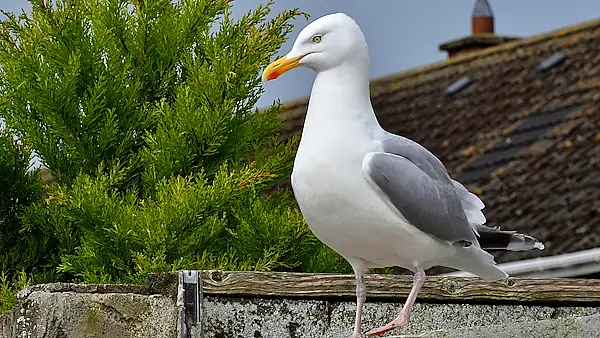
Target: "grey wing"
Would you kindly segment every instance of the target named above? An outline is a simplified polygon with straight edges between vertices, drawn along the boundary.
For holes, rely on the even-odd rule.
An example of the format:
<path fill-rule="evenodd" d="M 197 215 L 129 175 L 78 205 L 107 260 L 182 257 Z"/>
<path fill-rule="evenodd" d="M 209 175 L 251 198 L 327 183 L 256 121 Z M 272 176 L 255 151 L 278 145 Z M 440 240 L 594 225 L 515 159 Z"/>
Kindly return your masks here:
<path fill-rule="evenodd" d="M 407 158 L 433 179 L 450 182 L 450 178 L 446 168 L 440 160 L 432 153 L 429 150 L 418 143 L 407 138 L 386 132 L 386 135 L 381 140 L 381 144 L 384 152 L 398 155 Z"/>
<path fill-rule="evenodd" d="M 452 184 L 454 187 L 470 225 L 471 225 L 476 233 L 478 228 L 486 222 L 486 218 L 481 210 L 485 207 L 483 203 L 477 196 L 470 192 L 459 182 L 450 178 L 446 168 L 443 164 L 436 156 L 423 146 L 407 138 L 393 134 L 385 131 L 381 139 L 381 143 L 382 147 L 385 152 L 402 156 L 408 159 L 433 179 Z"/>
<path fill-rule="evenodd" d="M 362 166 L 364 175 L 370 183 L 378 187 L 393 206 L 413 225 L 422 231 L 443 240 L 454 242 L 464 241 L 470 243 L 477 243 L 474 231 L 470 225 L 454 187 L 450 181 L 436 179 L 432 177 L 409 159 L 403 156 L 381 152 L 373 152 L 364 157 Z"/>

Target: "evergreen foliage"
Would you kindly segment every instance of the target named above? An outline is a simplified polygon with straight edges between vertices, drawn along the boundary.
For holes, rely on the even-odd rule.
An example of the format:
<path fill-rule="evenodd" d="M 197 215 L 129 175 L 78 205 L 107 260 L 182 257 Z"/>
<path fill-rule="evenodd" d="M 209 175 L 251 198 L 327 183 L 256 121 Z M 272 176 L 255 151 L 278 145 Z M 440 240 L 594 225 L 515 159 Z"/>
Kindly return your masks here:
<path fill-rule="evenodd" d="M 0 32 L 0 115 L 19 138 L 28 142 L 55 179 L 42 197 L 39 173 L 26 171 L 30 151 L 15 153 L 9 142 L 1 145 L 0 174 L 14 170 L 19 180 L 1 179 L 2 189 L 18 208 L 0 206 L 7 222 L 2 223 L 0 244 L 9 249 L 0 253 L 4 281 L 24 281 L 19 272 L 26 272 L 33 282 L 62 281 L 117 283 L 142 282 L 148 273 L 187 269 L 318 271 L 350 271 L 345 261 L 324 246 L 310 233 L 289 190 L 276 188 L 288 180 L 298 139 L 282 140 L 277 134 L 281 126 L 278 104 L 261 112 L 254 107 L 262 92 L 259 75 L 283 43 L 299 10 L 285 11 L 269 19 L 270 3 L 233 21 L 228 0 L 57 0 L 31 0 L 31 15 L 7 13 Z"/>
<path fill-rule="evenodd" d="M 0 134 L 0 270 L 6 277 L 13 276 L 19 271 L 33 265 L 32 255 L 28 255 L 24 248 L 29 248 L 33 251 L 43 247 L 46 239 L 44 235 L 23 227 L 19 218 L 20 213 L 29 206 L 41 200 L 42 184 L 38 170 L 29 171 L 29 164 L 32 158 L 31 150 L 27 143 L 27 138 L 24 142 L 15 140 L 7 129 L 1 128 Z"/>
<path fill-rule="evenodd" d="M 0 312 L 2 311 L 11 309 L 15 303 L 16 294 L 26 286 L 30 283 L 29 282 L 25 273 L 22 272 L 18 274 L 11 280 L 8 279 L 7 274 L 3 273 L 0 273 Z"/>

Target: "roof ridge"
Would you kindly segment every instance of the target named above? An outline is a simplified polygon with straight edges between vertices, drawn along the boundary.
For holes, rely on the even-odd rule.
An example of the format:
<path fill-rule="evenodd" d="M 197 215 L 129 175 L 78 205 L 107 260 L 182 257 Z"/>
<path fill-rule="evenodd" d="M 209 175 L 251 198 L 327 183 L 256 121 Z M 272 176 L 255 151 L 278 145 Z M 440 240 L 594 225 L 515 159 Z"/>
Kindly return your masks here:
<path fill-rule="evenodd" d="M 529 46 L 538 43 L 557 37 L 562 37 L 580 32 L 586 30 L 594 28 L 600 28 L 600 19 L 594 19 L 581 23 L 534 35 L 477 51 L 475 51 L 440 61 L 399 72 L 371 80 L 371 85 L 377 85 L 381 83 L 385 83 L 390 81 L 408 78 L 418 74 L 437 69 L 442 69 L 446 67 L 472 60 L 483 56 L 487 56 L 497 52 L 510 50 L 525 46 Z"/>
<path fill-rule="evenodd" d="M 534 44 L 558 37 L 562 37 L 593 28 L 600 28 L 600 19 L 594 19 L 577 24 L 567 26 L 554 30 L 534 35 L 521 39 L 505 43 L 500 45 L 487 48 L 479 51 L 475 51 L 451 58 L 391 74 L 373 79 L 370 82 L 372 86 L 383 84 L 394 81 L 410 78 L 423 73 L 441 69 L 485 56 L 491 55 L 501 51 L 506 51 Z M 283 107 L 283 113 L 308 103 L 308 97 L 304 97 L 288 101 L 282 103 Z"/>

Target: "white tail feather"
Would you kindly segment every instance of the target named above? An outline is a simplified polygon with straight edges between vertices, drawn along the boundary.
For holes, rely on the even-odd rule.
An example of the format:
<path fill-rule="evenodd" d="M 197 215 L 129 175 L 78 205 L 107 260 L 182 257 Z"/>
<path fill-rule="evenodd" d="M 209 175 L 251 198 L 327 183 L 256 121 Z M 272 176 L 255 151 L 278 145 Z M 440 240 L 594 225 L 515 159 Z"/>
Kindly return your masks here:
<path fill-rule="evenodd" d="M 458 247 L 455 256 L 450 257 L 439 263 L 440 265 L 472 273 L 487 281 L 499 280 L 508 277 L 508 274 L 497 267 L 493 255 L 490 254 L 479 248 L 474 246 L 468 247 Z"/>
<path fill-rule="evenodd" d="M 474 194 L 470 192 L 459 182 L 455 180 L 452 180 L 456 192 L 461 201 L 461 205 L 466 215 L 469 222 L 472 226 L 481 225 L 485 224 L 486 220 L 485 216 L 481 210 L 485 208 L 484 203 Z M 476 229 L 473 230 L 476 232 Z"/>

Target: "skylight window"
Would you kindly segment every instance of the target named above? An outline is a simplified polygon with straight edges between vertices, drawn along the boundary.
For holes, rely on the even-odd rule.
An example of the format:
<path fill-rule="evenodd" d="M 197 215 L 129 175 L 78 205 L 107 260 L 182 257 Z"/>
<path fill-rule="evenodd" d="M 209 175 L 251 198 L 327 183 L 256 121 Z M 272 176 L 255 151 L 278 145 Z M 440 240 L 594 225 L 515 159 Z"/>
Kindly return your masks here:
<path fill-rule="evenodd" d="M 453 97 L 470 86 L 473 82 L 471 78 L 467 76 L 463 76 L 450 85 L 446 88 L 445 95 L 448 97 Z"/>
<path fill-rule="evenodd" d="M 564 62 L 567 57 L 565 53 L 563 52 L 557 52 L 546 59 L 542 61 L 537 65 L 535 70 L 537 74 L 541 73 L 545 73 L 555 68 Z"/>

